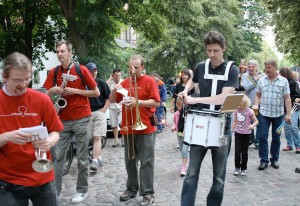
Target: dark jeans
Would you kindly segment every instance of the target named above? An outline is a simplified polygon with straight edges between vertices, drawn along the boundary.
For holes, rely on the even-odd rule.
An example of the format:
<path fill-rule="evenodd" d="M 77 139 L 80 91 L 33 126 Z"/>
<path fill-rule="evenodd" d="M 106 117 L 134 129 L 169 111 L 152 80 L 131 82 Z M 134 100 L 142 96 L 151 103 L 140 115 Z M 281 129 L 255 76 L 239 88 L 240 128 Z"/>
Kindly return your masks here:
<path fill-rule="evenodd" d="M 191 206 L 195 205 L 195 202 L 198 184 L 201 166 L 203 160 L 208 150 L 212 151 L 211 152 L 212 160 L 213 183 L 210 189 L 209 193 L 207 197 L 207 206 L 221 206 L 223 200 L 226 171 L 227 159 L 230 151 L 231 141 L 231 132 L 230 128 L 231 122 L 231 114 L 228 114 L 226 119 L 225 134 L 228 138 L 228 144 L 216 149 L 210 149 L 200 146 L 190 146 L 190 161 L 186 176 L 184 180 L 183 185 L 181 196 L 181 206 Z"/>
<path fill-rule="evenodd" d="M 158 122 L 157 126 L 157 130 L 162 130 L 163 128 L 162 120 L 164 111 L 164 107 L 163 106 L 159 106 L 158 108 L 157 106 L 155 113 L 157 117 Z"/>
<path fill-rule="evenodd" d="M 257 127 L 257 131 L 256 135 L 259 140 L 259 152 L 260 162 L 263 163 L 268 164 L 269 162 L 268 156 L 269 152 L 268 141 L 269 129 L 272 124 L 272 139 L 271 143 L 270 152 L 271 157 L 270 159 L 271 163 L 279 160 L 280 146 L 281 143 L 280 138 L 281 133 L 282 129 L 281 127 L 283 124 L 284 119 L 284 115 L 274 118 L 264 116 L 259 113 L 258 118 L 259 123 Z"/>
<path fill-rule="evenodd" d="M 248 150 L 249 144 L 250 134 L 240 134 L 236 132 L 235 133 L 235 168 L 239 168 L 242 170 L 247 170 L 248 154 Z"/>
<path fill-rule="evenodd" d="M 4 181 L 0 180 L 0 202 L 1 206 L 2 204 L 6 206 L 28 206 L 29 204 L 29 200 L 31 200 L 33 204 L 33 206 L 60 206 L 59 202 L 54 181 L 45 184 L 40 186 L 30 186 L 32 187 L 11 184 Z"/>

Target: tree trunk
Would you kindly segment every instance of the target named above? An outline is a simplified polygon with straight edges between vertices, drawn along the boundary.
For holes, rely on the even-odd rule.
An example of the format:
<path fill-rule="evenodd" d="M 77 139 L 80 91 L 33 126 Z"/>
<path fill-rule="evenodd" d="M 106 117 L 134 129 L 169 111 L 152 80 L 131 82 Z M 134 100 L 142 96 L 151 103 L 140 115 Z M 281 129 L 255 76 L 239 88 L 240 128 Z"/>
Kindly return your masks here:
<path fill-rule="evenodd" d="M 85 40 L 81 38 L 80 32 L 78 28 L 78 25 L 75 18 L 76 0 L 56 0 L 57 3 L 61 9 L 65 18 L 66 18 L 68 25 L 69 33 L 70 37 L 70 41 L 73 45 L 77 56 L 79 60 L 80 61 L 86 57 L 87 55 Z"/>

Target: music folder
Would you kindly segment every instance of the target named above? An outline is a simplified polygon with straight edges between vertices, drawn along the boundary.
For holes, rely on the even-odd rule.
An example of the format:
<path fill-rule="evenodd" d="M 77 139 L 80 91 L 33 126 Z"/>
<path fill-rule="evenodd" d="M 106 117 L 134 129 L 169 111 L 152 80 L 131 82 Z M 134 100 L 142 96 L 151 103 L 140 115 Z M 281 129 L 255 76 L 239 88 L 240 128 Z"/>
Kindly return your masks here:
<path fill-rule="evenodd" d="M 221 107 L 220 112 L 225 113 L 229 112 L 233 112 L 236 111 L 241 102 L 243 97 L 244 97 L 244 94 L 240 93 L 238 94 L 229 94 L 227 95 L 223 104 Z"/>

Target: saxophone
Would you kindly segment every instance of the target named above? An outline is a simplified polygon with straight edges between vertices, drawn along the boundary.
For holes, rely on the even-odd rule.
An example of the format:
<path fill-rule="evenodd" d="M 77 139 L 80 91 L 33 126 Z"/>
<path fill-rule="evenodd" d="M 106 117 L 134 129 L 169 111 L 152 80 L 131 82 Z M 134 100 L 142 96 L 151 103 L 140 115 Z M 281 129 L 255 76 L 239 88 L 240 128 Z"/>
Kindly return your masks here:
<path fill-rule="evenodd" d="M 64 99 L 60 93 L 57 97 L 56 101 L 54 102 L 54 106 L 57 113 L 58 115 L 60 111 L 60 110 L 66 107 L 67 106 L 67 102 L 65 98 Z M 70 70 L 69 68 L 67 74 L 62 74 L 63 81 L 61 87 L 63 89 L 67 86 L 67 82 L 70 81 L 74 81 L 78 78 L 77 77 L 73 75 L 69 75 L 70 71 Z"/>

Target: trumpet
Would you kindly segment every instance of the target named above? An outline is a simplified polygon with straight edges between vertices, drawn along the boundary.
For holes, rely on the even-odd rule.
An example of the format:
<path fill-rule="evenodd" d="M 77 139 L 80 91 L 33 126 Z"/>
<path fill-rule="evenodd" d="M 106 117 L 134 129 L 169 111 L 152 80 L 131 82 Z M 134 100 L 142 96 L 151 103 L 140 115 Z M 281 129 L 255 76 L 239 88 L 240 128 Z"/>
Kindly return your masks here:
<path fill-rule="evenodd" d="M 37 172 L 44 173 L 48 172 L 52 170 L 54 166 L 53 167 L 53 162 L 47 159 L 47 156 L 45 152 L 41 152 L 39 148 L 38 147 L 35 151 L 36 160 L 32 163 L 32 165 L 33 169 Z"/>
<path fill-rule="evenodd" d="M 58 115 L 60 111 L 60 110 L 66 107 L 67 106 L 67 102 L 65 98 L 64 99 L 60 93 L 57 97 L 56 101 L 54 102 L 54 106 L 57 113 Z M 70 69 L 69 68 L 67 74 L 62 74 L 63 81 L 61 87 L 64 89 L 66 86 L 68 81 L 74 81 L 78 78 L 76 76 L 68 74 L 70 73 Z"/>

